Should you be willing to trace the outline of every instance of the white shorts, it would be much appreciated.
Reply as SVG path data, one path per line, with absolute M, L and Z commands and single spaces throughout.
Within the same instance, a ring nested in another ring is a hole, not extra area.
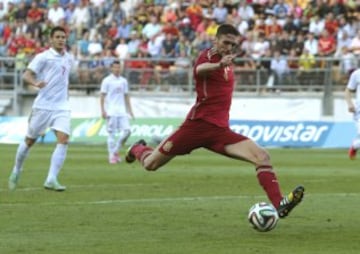
M 29 118 L 28 125 L 27 137 L 32 138 L 30 139 L 35 139 L 41 135 L 45 132 L 47 128 L 51 128 L 53 130 L 59 131 L 69 135 L 70 137 L 71 131 L 71 115 L 70 111 L 60 110 L 55 110 L 33 109 Z
M 109 116 L 107 119 L 107 131 L 110 132 L 125 130 L 130 130 L 130 126 L 129 117 L 127 116 Z

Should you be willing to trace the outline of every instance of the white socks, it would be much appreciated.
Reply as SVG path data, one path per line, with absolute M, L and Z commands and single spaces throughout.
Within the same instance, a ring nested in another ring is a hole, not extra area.
M 119 151 L 122 147 L 123 142 L 125 142 L 129 137 L 131 133 L 129 129 L 128 131 L 127 129 L 123 131 L 120 134 L 120 136 L 117 142 L 116 143 L 115 152 Z
M 111 133 L 108 133 L 107 144 L 108 152 L 110 156 L 111 154 L 111 156 L 117 151 L 116 148 L 115 141 L 116 143 L 115 139 L 115 135 L 112 131 Z
M 15 159 L 15 164 L 13 169 L 13 173 L 19 174 L 20 172 L 21 174 L 23 164 L 29 152 L 29 148 L 30 149 L 26 144 L 25 141 L 22 141 L 19 145 L 17 151 Z
M 50 168 L 48 174 L 46 182 L 50 182 L 57 179 L 57 177 L 63 165 L 66 158 L 67 151 L 68 145 L 66 144 L 57 144 L 55 149 L 52 155 L 51 160 Z

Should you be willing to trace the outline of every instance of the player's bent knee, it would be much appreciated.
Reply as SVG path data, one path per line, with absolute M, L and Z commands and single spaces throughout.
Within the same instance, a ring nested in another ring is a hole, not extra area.
M 268 165 L 270 162 L 270 156 L 268 152 L 266 150 L 262 149 L 260 150 L 259 150 L 255 157 L 256 157 L 256 164 L 261 165 Z

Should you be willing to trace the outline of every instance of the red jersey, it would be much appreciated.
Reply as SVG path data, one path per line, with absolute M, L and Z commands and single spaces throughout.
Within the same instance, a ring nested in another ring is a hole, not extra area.
M 195 82 L 195 86 L 197 95 L 196 102 L 188 114 L 187 119 L 201 119 L 221 127 L 229 127 L 229 114 L 234 86 L 234 75 L 232 66 L 221 68 L 210 72 L 206 75 L 201 76 L 196 74 L 196 69 L 198 65 L 208 62 L 211 63 L 216 63 L 220 61 L 221 57 L 219 54 L 215 54 L 211 55 L 209 49 L 202 51 L 193 67 L 193 71 Z

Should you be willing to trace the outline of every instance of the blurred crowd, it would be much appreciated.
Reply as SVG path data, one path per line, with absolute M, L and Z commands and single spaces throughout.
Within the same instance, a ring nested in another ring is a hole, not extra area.
M 317 60 L 326 57 L 336 57 L 342 73 L 346 74 L 357 67 L 356 57 L 360 56 L 360 0 L 355 0 L 1 0 L 0 5 L 0 57 L 15 57 L 20 60 L 29 59 L 35 54 L 42 51 L 48 47 L 48 35 L 51 28 L 56 25 L 63 26 L 68 33 L 68 49 L 74 56 L 78 64 L 78 78 L 85 83 L 90 79 L 98 81 L 102 78 L 104 69 L 116 58 L 122 60 L 128 68 L 153 68 L 152 64 L 156 63 L 157 67 L 164 69 L 189 67 L 198 52 L 211 46 L 218 26 L 223 23 L 230 23 L 237 27 L 241 35 L 241 40 L 236 51 L 238 56 L 248 60 L 238 62 L 239 68 L 261 68 L 270 69 L 280 75 L 291 69 L 308 69 L 318 67 L 324 67 L 325 61 Z M 25 66 L 26 61 L 16 61 L 18 70 Z M 143 58 L 151 58 L 155 61 L 144 61 Z M 88 72 L 89 68 L 93 70 L 90 78 Z

